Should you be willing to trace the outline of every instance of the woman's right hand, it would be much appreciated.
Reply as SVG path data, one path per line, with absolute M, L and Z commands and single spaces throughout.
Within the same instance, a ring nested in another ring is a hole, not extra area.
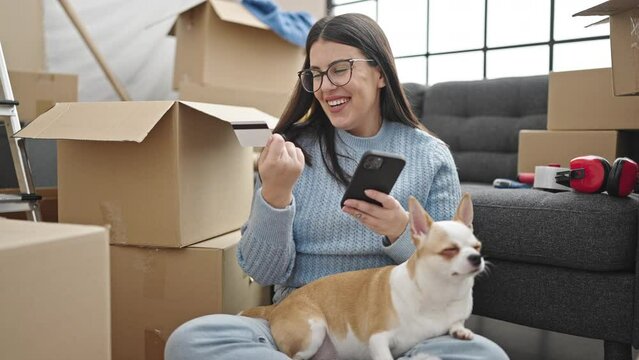
M 269 139 L 258 160 L 258 170 L 262 183 L 262 195 L 265 201 L 275 208 L 284 208 L 290 204 L 292 200 L 292 191 L 295 184 L 302 172 L 305 164 L 303 152 L 291 142 L 287 141 L 279 134 L 273 134 Z

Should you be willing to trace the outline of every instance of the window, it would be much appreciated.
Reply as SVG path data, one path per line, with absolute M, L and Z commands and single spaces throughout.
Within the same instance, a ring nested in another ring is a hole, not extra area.
M 329 13 L 336 15 L 351 12 L 362 13 L 378 21 L 388 38 L 394 54 L 399 75 L 401 81 L 428 84 L 446 81 L 546 74 L 550 71 L 562 71 L 611 66 L 609 40 L 609 28 L 607 24 L 585 27 L 604 17 L 572 17 L 574 13 L 598 4 L 602 0 L 536 0 L 454 0 L 329 0 Z

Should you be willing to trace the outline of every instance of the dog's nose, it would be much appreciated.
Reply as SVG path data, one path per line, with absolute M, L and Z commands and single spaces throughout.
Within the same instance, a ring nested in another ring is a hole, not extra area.
M 472 265 L 476 267 L 480 266 L 482 258 L 482 256 L 478 254 L 473 254 L 468 256 L 468 260 Z

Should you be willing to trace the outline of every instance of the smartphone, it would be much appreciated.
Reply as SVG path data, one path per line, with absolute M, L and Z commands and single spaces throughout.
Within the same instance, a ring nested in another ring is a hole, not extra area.
M 379 191 L 388 194 L 392 189 L 405 164 L 405 160 L 402 155 L 382 152 L 380 151 L 367 151 L 363 155 L 347 188 L 340 204 L 343 208 L 345 200 L 350 199 L 362 200 L 380 206 L 381 204 L 365 195 L 364 190 L 371 189 Z

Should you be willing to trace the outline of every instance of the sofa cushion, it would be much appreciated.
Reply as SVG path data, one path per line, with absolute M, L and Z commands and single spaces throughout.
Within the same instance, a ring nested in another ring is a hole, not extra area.
M 474 227 L 476 235 L 483 245 L 483 253 L 489 258 L 565 267 L 582 270 L 603 271 L 633 270 L 635 266 L 636 248 L 638 237 L 639 205 L 639 196 L 634 194 L 626 198 L 618 198 L 604 194 L 585 194 L 573 192 L 554 193 L 530 189 L 499 189 L 479 187 L 466 187 L 465 190 L 471 192 L 474 208 Z
M 423 86 L 423 95 L 415 84 L 403 85 L 410 103 L 422 100 L 422 110 L 417 112 L 425 126 L 450 145 L 462 182 L 479 182 L 490 183 L 497 177 L 516 179 L 517 168 L 518 135 L 520 129 L 545 129 L 547 108 L 547 76 L 531 76 L 475 81 L 460 81 L 439 83 L 427 88 Z

